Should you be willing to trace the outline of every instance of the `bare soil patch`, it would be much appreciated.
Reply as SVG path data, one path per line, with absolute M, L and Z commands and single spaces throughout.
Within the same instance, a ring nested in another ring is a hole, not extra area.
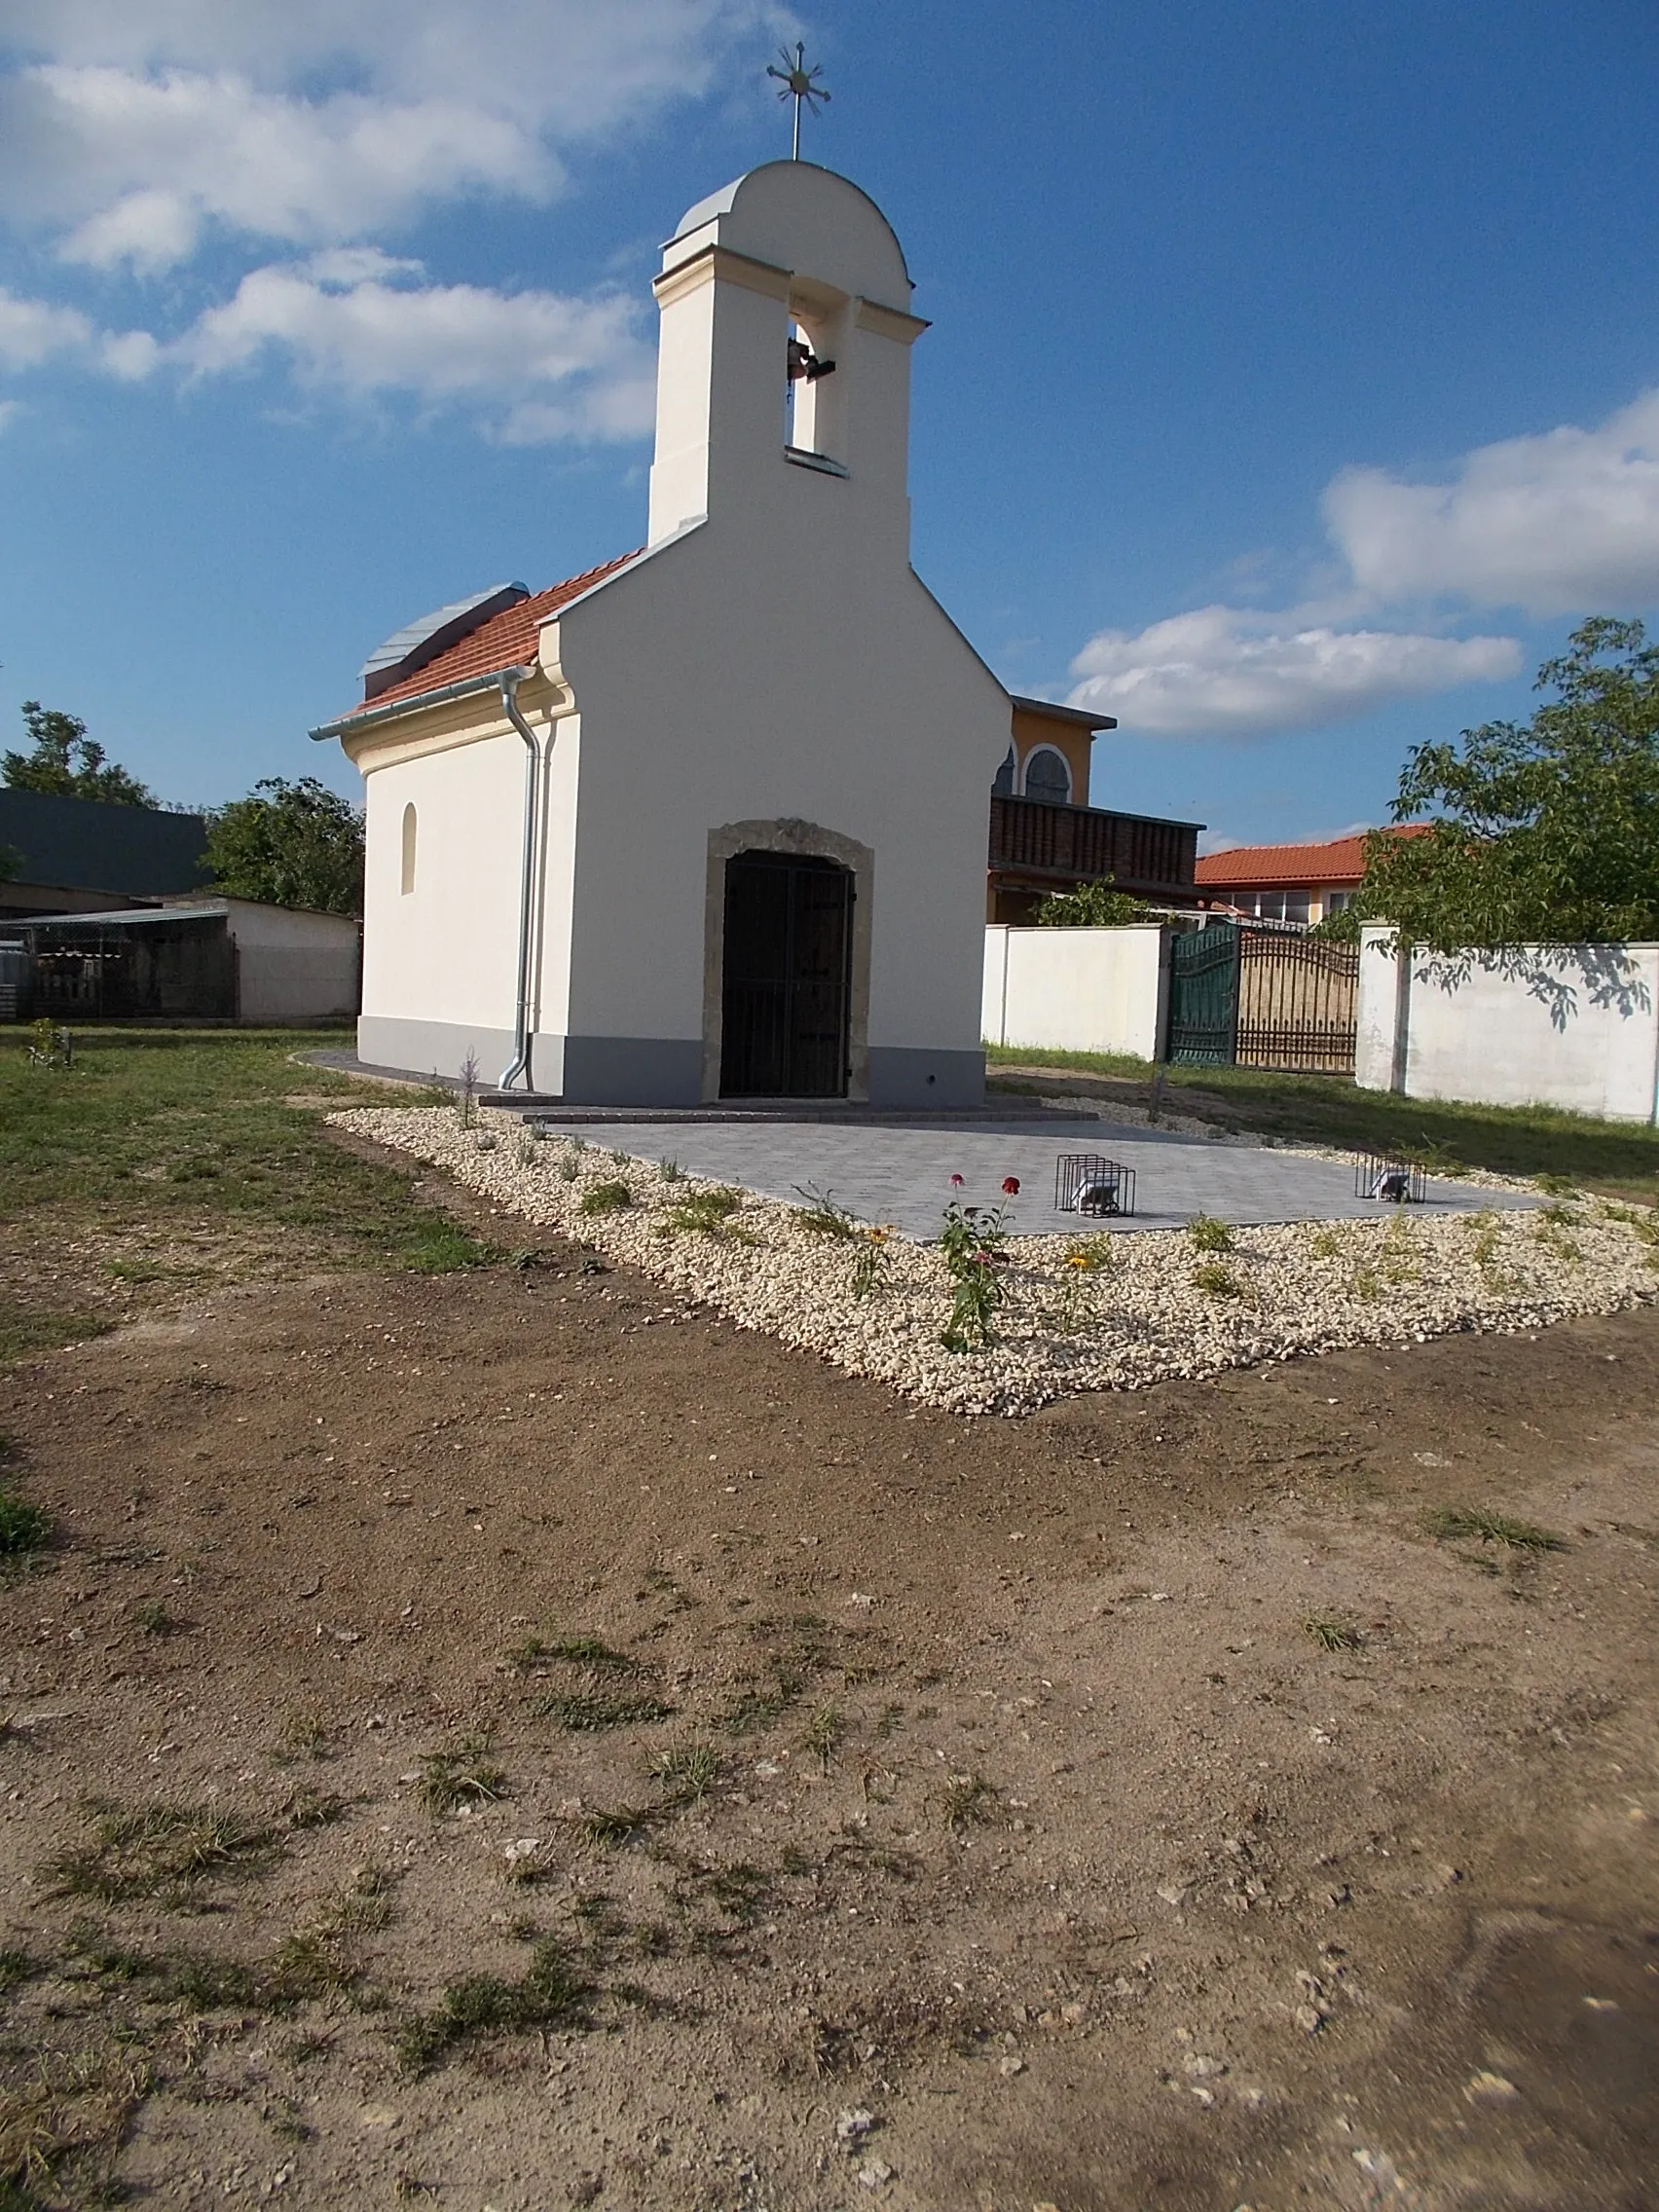
M 526 1263 L 445 1276 L 352 1273 L 237 1289 L 17 1368 L 0 1386 L 17 1485 L 56 1519 L 55 1548 L 0 1589 L 1 2153 L 28 2201 L 87 2201 L 112 2181 L 155 2199 L 811 2211 L 863 2204 L 996 2211 L 1649 2205 L 1659 2132 L 1655 1582 L 1659 1579 L 1659 1320 L 1649 1309 L 1510 1338 L 1449 1339 L 1062 1402 L 1024 1421 L 964 1421 L 714 1318 L 555 1240 Z

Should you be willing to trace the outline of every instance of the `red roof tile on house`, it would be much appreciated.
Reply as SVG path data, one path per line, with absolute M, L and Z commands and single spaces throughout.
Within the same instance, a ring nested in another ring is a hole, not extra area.
M 1194 877 L 1199 889 L 1339 887 L 1358 884 L 1364 873 L 1364 834 L 1317 843 L 1237 847 L 1198 859 Z M 1408 825 L 1389 830 L 1388 834 L 1410 836 L 1422 833 L 1427 825 Z
M 513 666 L 534 664 L 536 658 L 539 624 L 639 556 L 638 548 L 523 600 L 502 610 L 404 680 L 353 709 L 350 714 L 376 711 L 471 678 L 492 675 Z

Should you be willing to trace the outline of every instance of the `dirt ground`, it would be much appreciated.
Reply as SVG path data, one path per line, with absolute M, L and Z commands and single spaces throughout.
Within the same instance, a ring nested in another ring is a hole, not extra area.
M 452 1276 L 354 1275 L 212 1291 L 194 1310 L 32 1360 L 0 1382 L 14 1479 L 58 1522 L 56 1548 L 0 1591 L 1 2151 L 37 2202 L 284 2203 L 801 2212 L 872 2204 L 938 2212 L 1287 2212 L 1301 2206 L 1571 2212 L 1659 2205 L 1658 1315 L 1651 1309 L 1517 1338 L 1460 1338 L 1061 1404 L 1030 1419 L 968 1421 L 910 1406 L 550 1243 L 533 1264 Z M 1441 1508 L 1499 1508 L 1535 1540 L 1433 1535 L 1426 1517 Z

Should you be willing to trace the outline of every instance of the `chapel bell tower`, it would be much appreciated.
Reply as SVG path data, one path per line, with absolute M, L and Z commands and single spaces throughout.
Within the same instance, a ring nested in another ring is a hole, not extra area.
M 908 562 L 907 453 L 910 346 L 928 325 L 908 312 L 911 287 L 899 242 L 877 206 L 851 182 L 815 165 L 786 160 L 762 166 L 689 209 L 667 245 L 654 288 L 661 314 L 654 459 L 650 476 L 649 541 L 653 546 L 692 522 L 797 531 L 830 520 L 803 498 L 813 478 L 841 480 L 813 486 L 813 496 L 840 502 L 830 535 L 840 540 L 850 524 L 866 557 L 884 549 Z

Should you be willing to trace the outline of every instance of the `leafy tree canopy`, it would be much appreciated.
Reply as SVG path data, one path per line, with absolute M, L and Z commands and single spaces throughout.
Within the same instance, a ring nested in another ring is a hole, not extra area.
M 0 781 L 7 787 L 113 804 L 151 806 L 158 804 L 152 793 L 121 766 L 107 762 L 103 747 L 87 736 L 87 723 L 73 715 L 43 708 L 38 701 L 24 701 L 21 712 L 32 752 L 7 751 L 0 758 Z
M 206 860 L 218 892 L 264 903 L 361 915 L 363 899 L 364 838 L 362 815 L 312 776 L 291 783 L 281 779 L 263 779 L 247 798 L 228 804 L 209 817 Z
M 1388 922 L 1407 940 L 1439 953 L 1538 942 L 1571 943 L 1659 938 L 1659 645 L 1648 643 L 1643 623 L 1599 616 L 1573 631 L 1567 652 L 1543 664 L 1535 688 L 1557 692 L 1527 723 L 1493 722 L 1463 732 L 1459 740 L 1417 746 L 1408 757 L 1391 811 L 1396 824 L 1432 816 L 1427 830 L 1409 839 L 1374 831 L 1367 843 L 1365 876 L 1354 904 L 1342 919 L 1350 930 L 1363 918 Z
M 1142 901 L 1117 890 L 1109 879 L 1081 884 L 1072 892 L 1048 894 L 1037 906 L 1035 919 L 1040 925 L 1077 928 L 1086 927 L 1120 927 L 1146 921 L 1151 912 Z

